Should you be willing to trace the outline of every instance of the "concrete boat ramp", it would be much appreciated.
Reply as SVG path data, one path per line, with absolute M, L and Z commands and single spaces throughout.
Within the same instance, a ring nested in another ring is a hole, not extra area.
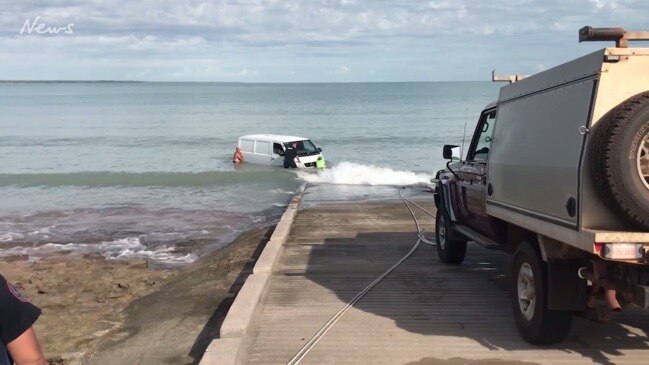
M 626 311 L 612 323 L 598 324 L 576 317 L 571 335 L 564 343 L 550 347 L 533 347 L 520 338 L 514 324 L 508 293 L 510 256 L 501 252 L 488 250 L 470 243 L 465 262 L 456 268 L 439 263 L 434 247 L 421 242 L 413 254 L 338 320 L 301 359 L 300 364 L 632 364 L 649 364 L 649 340 L 646 329 L 649 325 L 649 313 L 638 310 Z M 416 241 L 416 229 L 410 214 L 401 201 L 323 204 L 314 208 L 298 207 L 303 196 L 300 192 L 295 197 L 255 267 L 255 273 L 248 278 L 221 327 L 220 338 L 213 340 L 200 364 L 287 364 L 334 315 L 371 282 L 408 252 Z M 428 216 L 420 212 L 417 216 L 430 238 L 434 236 L 434 221 Z M 434 211 L 432 196 L 420 196 L 417 201 L 427 209 Z

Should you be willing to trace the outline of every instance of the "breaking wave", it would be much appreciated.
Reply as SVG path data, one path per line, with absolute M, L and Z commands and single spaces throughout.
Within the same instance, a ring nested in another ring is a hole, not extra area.
M 387 185 L 391 186 L 420 185 L 428 183 L 432 177 L 426 174 L 409 171 L 395 170 L 388 168 L 349 162 L 342 162 L 332 167 L 315 173 L 303 172 L 298 172 L 298 176 L 303 180 L 310 183 L 320 183 L 350 185 Z
M 32 258 L 39 258 L 55 252 L 67 252 L 76 254 L 99 253 L 108 260 L 143 259 L 147 259 L 168 264 L 181 264 L 193 262 L 197 259 L 197 255 L 190 253 L 177 253 L 174 247 L 170 247 L 162 246 L 155 249 L 151 249 L 142 244 L 139 238 L 135 237 L 129 237 L 121 239 L 97 244 L 70 243 L 64 244 L 50 243 L 33 247 L 26 247 L 18 246 L 0 250 L 0 257 L 19 255 L 27 255 Z

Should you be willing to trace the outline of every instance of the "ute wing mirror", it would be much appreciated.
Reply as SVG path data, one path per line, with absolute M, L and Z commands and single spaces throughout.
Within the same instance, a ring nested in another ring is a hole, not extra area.
M 450 165 L 453 161 L 454 160 L 460 160 L 460 157 L 454 156 L 453 151 L 454 153 L 454 149 L 456 149 L 460 147 L 457 145 L 444 145 L 443 148 L 443 158 L 447 160 L 448 160 L 446 164 L 448 171 L 450 171 L 458 180 L 462 181 L 462 178 L 458 175 L 453 170 Z
M 443 148 L 443 158 L 447 160 L 460 159 L 460 157 L 454 155 L 454 149 L 459 148 L 459 146 L 457 145 L 444 145 Z
M 319 147 L 317 148 L 319 152 L 322 152 L 322 148 Z

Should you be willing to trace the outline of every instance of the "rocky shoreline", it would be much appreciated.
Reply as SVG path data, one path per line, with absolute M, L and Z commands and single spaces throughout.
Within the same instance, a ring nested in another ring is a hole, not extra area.
M 17 286 L 28 299 L 44 311 L 34 327 L 50 364 L 105 363 L 197 363 L 209 343 L 218 333 L 218 328 L 236 294 L 250 272 L 273 229 L 269 227 L 253 229 L 242 234 L 226 247 L 206 255 L 182 269 L 151 268 L 145 260 L 108 260 L 96 255 L 76 256 L 58 254 L 32 262 L 23 257 L 6 258 L 0 261 L 0 273 Z

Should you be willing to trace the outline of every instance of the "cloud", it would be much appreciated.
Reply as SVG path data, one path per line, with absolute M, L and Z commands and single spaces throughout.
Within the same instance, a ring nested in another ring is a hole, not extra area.
M 608 7 L 612 9 L 616 9 L 618 6 L 618 1 L 616 0 L 589 0 L 589 2 L 593 4 L 596 8 L 601 9 L 605 7 Z
M 39 1 L 5 0 L 0 11 L 0 56 L 3 60 L 0 79 L 44 77 L 53 79 L 87 77 L 100 79 L 132 77 L 165 80 L 192 79 L 221 79 L 249 81 L 358 81 L 387 80 L 488 79 L 482 72 L 494 68 L 535 73 L 539 64 L 551 66 L 603 45 L 576 44 L 576 30 L 585 25 L 602 26 L 624 26 L 630 29 L 642 29 L 645 25 L 644 15 L 649 11 L 649 3 L 641 0 L 490 0 L 436 0 L 432 1 L 396 0 L 228 0 L 212 1 L 190 0 L 61 0 Z M 26 20 L 38 17 L 48 26 L 56 27 L 74 23 L 74 35 L 19 35 Z M 35 60 L 48 58 L 47 67 L 35 70 Z M 325 72 L 341 66 L 345 65 L 347 72 Z M 348 72 L 369 69 L 377 72 Z
M 257 75 L 259 71 L 255 70 L 250 70 L 246 68 L 244 68 L 237 72 L 236 75 L 244 77 Z

